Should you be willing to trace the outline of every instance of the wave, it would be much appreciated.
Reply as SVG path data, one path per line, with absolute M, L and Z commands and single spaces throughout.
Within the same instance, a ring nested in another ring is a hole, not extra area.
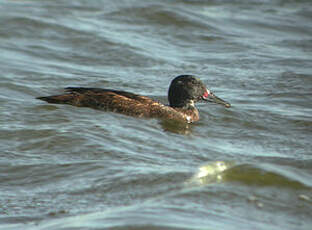
M 307 189 L 312 187 L 312 185 L 307 174 L 306 178 L 301 171 L 300 172 L 295 169 L 284 166 L 267 163 L 260 164 L 244 163 L 236 163 L 232 161 L 214 161 L 200 166 L 197 172 L 188 182 L 193 184 L 206 185 L 214 183 L 240 183 L 247 186 L 263 186 L 284 187 L 292 189 Z

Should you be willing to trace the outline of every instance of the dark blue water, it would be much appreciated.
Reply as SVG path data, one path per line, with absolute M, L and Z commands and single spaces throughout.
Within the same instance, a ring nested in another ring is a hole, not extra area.
M 311 229 L 312 223 L 312 64 L 312 6 L 310 1 L 275 0 L 271 1 L 146 1 L 7 1 L 0 1 L 0 229 L 227 229 Z M 189 126 L 174 126 L 155 119 L 140 119 L 113 113 L 62 105 L 50 105 L 34 98 L 40 96 L 62 93 L 64 87 L 77 86 L 111 88 L 125 90 L 152 97 L 166 103 L 168 85 L 173 78 L 181 74 L 195 74 L 216 94 L 233 105 L 230 109 L 211 104 L 198 104 L 201 120 Z

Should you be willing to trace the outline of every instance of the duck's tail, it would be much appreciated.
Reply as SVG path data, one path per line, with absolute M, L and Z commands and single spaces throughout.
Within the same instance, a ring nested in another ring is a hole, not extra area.
M 58 95 L 42 97 L 37 97 L 36 99 L 42 100 L 48 102 L 48 103 L 59 104 L 70 104 L 72 105 L 76 103 L 77 101 L 75 95 L 71 94 L 65 94 L 63 95 Z

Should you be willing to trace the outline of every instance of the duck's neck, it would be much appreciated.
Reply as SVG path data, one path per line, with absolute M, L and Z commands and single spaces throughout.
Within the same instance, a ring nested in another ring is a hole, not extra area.
M 199 120 L 199 112 L 197 108 L 195 107 L 194 103 L 190 103 L 182 107 L 178 108 L 174 108 L 175 110 L 181 113 L 184 118 L 184 119 L 187 123 L 191 123 Z
M 192 110 L 196 109 L 195 104 L 193 100 L 186 100 L 188 101 L 184 101 L 176 104 L 170 104 L 170 107 L 176 108 L 177 109 Z
M 182 104 L 181 104 L 178 106 L 170 106 L 172 107 L 177 111 L 181 112 L 182 115 L 184 120 L 188 123 L 191 123 L 199 120 L 199 112 L 197 108 L 196 109 L 195 104 L 193 100 L 190 100 L 186 102 Z

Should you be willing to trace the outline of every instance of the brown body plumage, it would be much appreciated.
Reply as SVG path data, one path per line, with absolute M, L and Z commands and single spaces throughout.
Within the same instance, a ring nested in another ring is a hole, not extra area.
M 93 88 L 78 88 L 72 87 L 66 88 L 67 93 L 60 95 L 44 97 L 39 97 L 38 99 L 51 103 L 60 104 L 67 104 L 80 107 L 88 107 L 96 109 L 115 112 L 137 117 L 156 118 L 181 121 L 189 123 L 197 121 L 199 118 L 199 113 L 194 104 L 197 101 L 202 99 L 206 100 L 210 97 L 215 97 L 202 83 L 199 79 L 189 75 L 182 75 L 173 80 L 169 89 L 169 106 L 164 105 L 148 97 L 135 94 L 129 92 L 105 89 Z M 229 107 L 228 102 L 225 106 Z M 181 99 L 175 97 L 177 96 Z

